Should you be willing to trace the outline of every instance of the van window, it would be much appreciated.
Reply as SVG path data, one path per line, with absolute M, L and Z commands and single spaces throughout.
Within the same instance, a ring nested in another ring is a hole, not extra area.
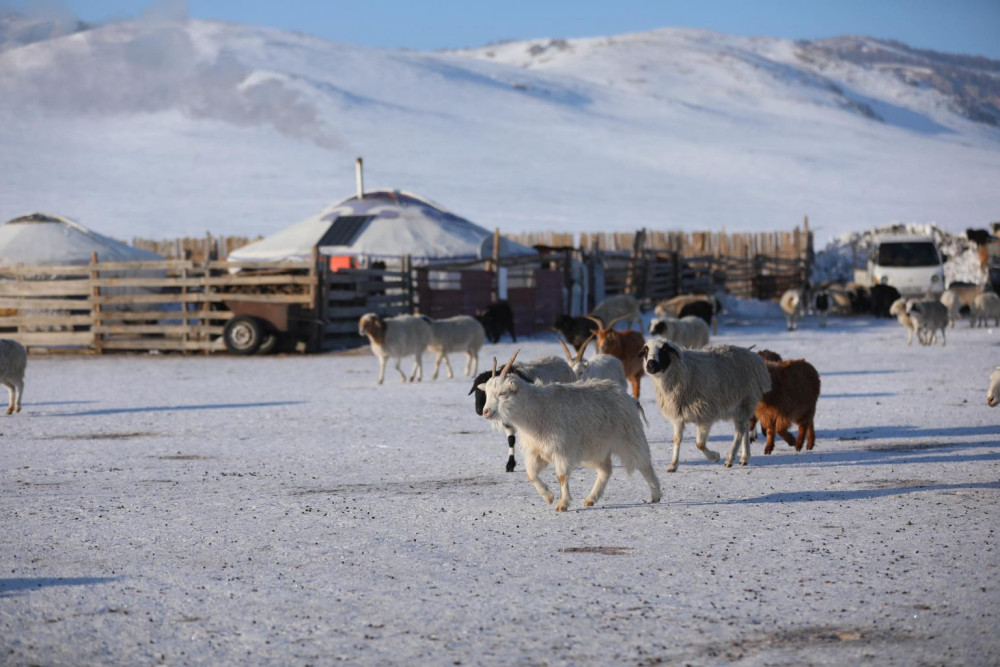
M 877 264 L 886 267 L 924 267 L 939 266 L 940 258 L 933 243 L 923 242 L 899 242 L 897 243 L 884 243 L 880 245 L 878 251 Z

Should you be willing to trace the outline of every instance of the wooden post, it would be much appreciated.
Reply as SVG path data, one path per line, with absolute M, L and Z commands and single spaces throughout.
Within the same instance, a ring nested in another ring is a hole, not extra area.
M 493 236 L 493 244 L 491 258 L 491 273 L 492 271 L 490 294 L 491 298 L 491 302 L 497 302 L 499 295 L 499 272 L 500 266 L 499 262 L 500 254 L 500 237 L 499 228 L 495 228 Z
M 91 295 L 92 297 L 91 306 L 93 345 L 95 352 L 99 354 L 103 353 L 103 342 L 102 335 L 97 329 L 103 325 L 102 314 L 102 305 L 99 300 L 101 295 L 101 291 L 97 282 L 99 279 L 98 258 L 98 254 L 95 250 L 91 255 L 90 275 L 91 285 Z

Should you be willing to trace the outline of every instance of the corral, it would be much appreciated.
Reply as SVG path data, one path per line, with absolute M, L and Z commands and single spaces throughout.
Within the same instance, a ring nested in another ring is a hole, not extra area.
M 756 442 L 748 468 L 711 465 L 686 442 L 679 471 L 668 475 L 670 427 L 658 414 L 650 385 L 642 392 L 653 462 L 664 489 L 661 504 L 643 503 L 645 484 L 615 467 L 606 495 L 596 506 L 558 515 L 541 501 L 520 468 L 511 475 L 503 471 L 507 443 L 475 415 L 465 379 L 375 385 L 377 363 L 367 351 L 269 358 L 140 355 L 89 357 L 32 356 L 22 414 L 0 418 L 4 456 L 0 508 L 7 519 L 0 543 L 0 655 L 10 664 L 384 663 L 715 664 L 991 664 L 1000 648 L 996 628 L 1000 509 L 1000 411 L 985 406 L 985 391 L 1000 348 L 997 330 L 960 328 L 943 348 L 907 347 L 895 321 L 838 317 L 821 331 L 809 317 L 791 334 L 774 311 L 763 320 L 735 312 L 724 317 L 717 341 L 771 348 L 787 358 L 807 357 L 822 375 L 815 451 L 797 454 L 781 442 L 768 458 Z M 556 341 L 545 336 L 523 342 L 520 359 L 560 353 Z M 486 345 L 484 355 L 510 358 L 512 344 Z M 719 424 L 709 445 L 723 448 L 733 434 Z M 581 469 L 572 484 L 583 489 L 592 477 Z

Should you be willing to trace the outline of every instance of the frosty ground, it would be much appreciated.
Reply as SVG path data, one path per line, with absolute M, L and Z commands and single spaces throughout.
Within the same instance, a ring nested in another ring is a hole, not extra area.
M 994 664 L 999 650 L 1000 411 L 985 406 L 986 378 L 1000 362 L 1000 331 L 959 324 L 942 348 L 908 347 L 896 321 L 842 317 L 822 331 L 811 318 L 795 333 L 770 313 L 762 318 L 727 317 L 716 341 L 772 348 L 788 358 L 807 357 L 822 375 L 815 451 L 797 453 L 780 442 L 770 457 L 756 443 L 749 467 L 726 469 L 701 457 L 687 432 L 678 473 L 668 474 L 670 426 L 658 413 L 649 378 L 641 390 L 664 501 L 651 506 L 644 482 L 616 467 L 604 498 L 593 509 L 580 506 L 593 478 L 584 468 L 570 478 L 575 500 L 568 514 L 555 514 L 518 471 L 505 474 L 506 440 L 475 415 L 467 379 L 436 380 L 405 386 L 391 373 L 376 387 L 377 361 L 365 350 L 339 354 L 254 358 L 182 356 L 31 357 L 22 414 L 0 418 L 0 567 L 0 663 L 15 664 L 418 664 L 849 664 Z M 559 352 L 555 341 L 543 336 L 520 343 L 522 359 Z M 720 452 L 732 441 L 732 426 L 718 424 L 709 445 Z M 485 347 L 480 367 L 515 350 L 507 341 Z

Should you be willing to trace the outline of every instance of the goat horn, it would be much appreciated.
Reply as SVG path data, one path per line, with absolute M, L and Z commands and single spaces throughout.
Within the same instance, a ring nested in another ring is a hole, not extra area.
M 582 362 L 583 356 L 587 347 L 591 341 L 595 338 L 596 334 L 592 332 L 589 337 L 585 340 L 578 353 L 577 363 Z
M 596 323 L 600 329 L 604 329 L 604 325 L 602 320 L 598 317 L 593 315 L 585 315 L 585 317 Z
M 493 358 L 492 376 L 490 377 L 496 377 L 497 371 L 497 360 L 495 356 Z
M 606 328 L 610 330 L 614 328 L 615 324 L 628 318 L 630 315 L 624 315 L 614 319 L 610 322 Z
M 508 373 L 514 361 L 520 350 L 518 349 L 507 363 L 503 368 L 500 375 L 501 379 L 505 377 Z
M 557 337 L 558 341 L 562 347 L 566 355 L 568 361 L 571 363 L 573 362 L 573 357 L 568 347 L 561 337 Z

